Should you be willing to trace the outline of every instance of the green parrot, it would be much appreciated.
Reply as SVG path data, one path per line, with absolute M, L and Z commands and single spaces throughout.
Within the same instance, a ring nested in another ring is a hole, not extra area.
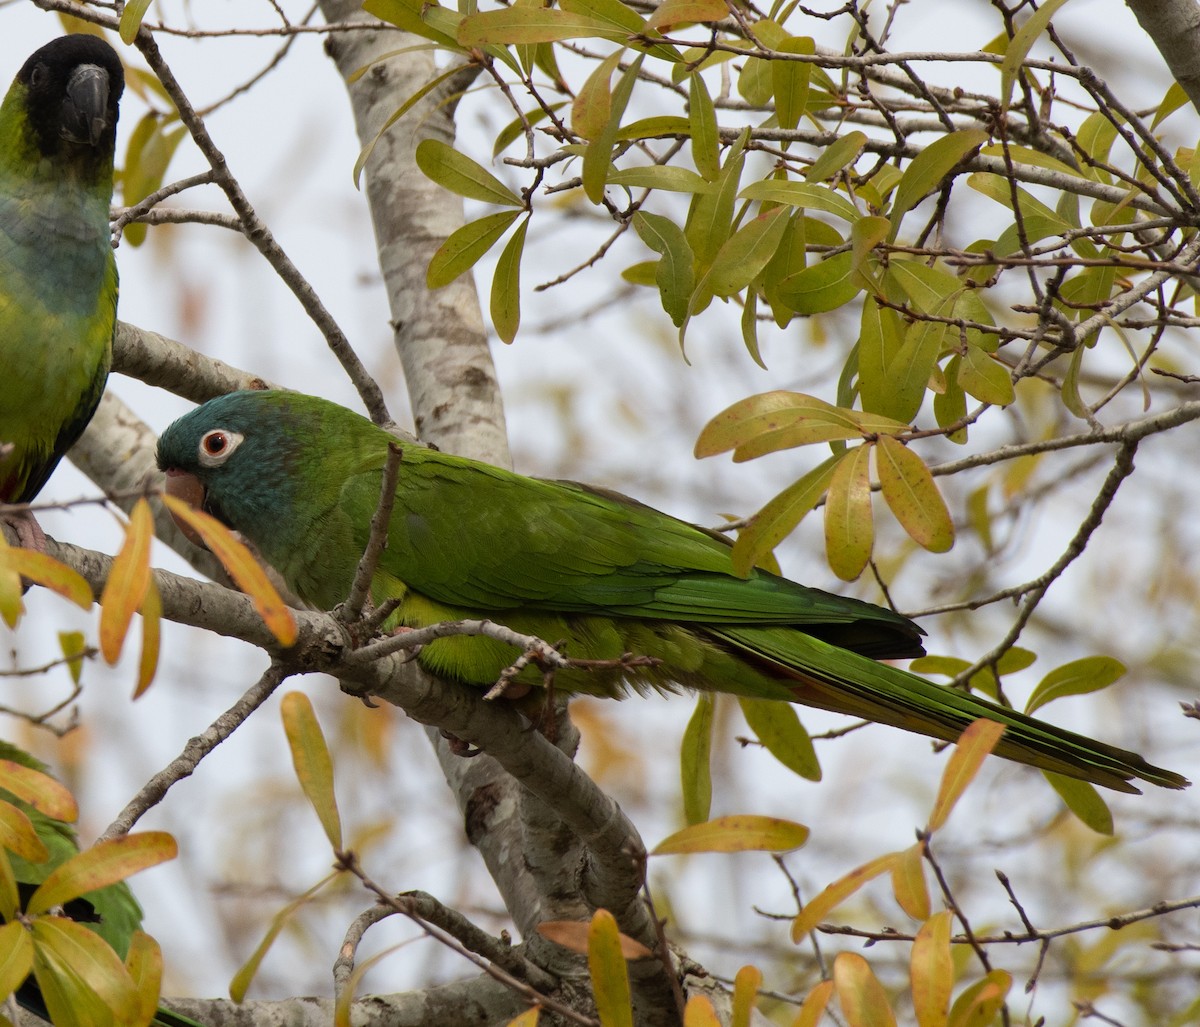
M 118 288 L 108 217 L 112 192 L 116 125 L 124 78 L 121 62 L 109 44 L 91 35 L 68 35 L 47 44 L 28 57 L 0 106 L 0 367 L 0 503 L 27 503 L 37 495 L 65 453 L 82 433 L 100 401 L 111 363 Z M 8 519 L 24 545 L 41 548 L 45 537 L 29 515 Z
M 758 569 L 744 579 L 733 574 L 728 540 L 618 494 L 571 482 L 529 478 L 475 461 L 403 443 L 361 416 L 322 399 L 277 391 L 250 391 L 214 398 L 176 421 L 162 434 L 157 453 L 168 491 L 205 510 L 250 540 L 300 598 L 326 610 L 345 599 L 369 535 L 369 523 L 377 506 L 389 443 L 400 444 L 402 455 L 389 535 L 372 583 L 373 601 L 400 600 L 389 626 L 419 627 L 462 618 L 486 618 L 562 646 L 569 657 L 613 661 L 626 652 L 655 659 L 653 666 L 555 672 L 555 688 L 611 696 L 630 686 L 635 690 L 685 688 L 801 703 L 952 741 L 976 718 L 987 717 L 1008 727 L 996 752 L 1010 759 L 1131 793 L 1134 778 L 1170 788 L 1186 787 L 1186 779 L 1126 752 L 876 661 L 923 655 L 920 627 L 890 610 L 806 587 Z M 521 653 L 492 638 L 454 636 L 423 646 L 417 661 L 434 674 L 486 689 Z M 541 685 L 541 673 L 530 667 L 518 681 Z
M 142 911 L 128 886 L 121 881 L 77 898 L 63 906 L 62 915 L 86 925 L 110 945 L 121 959 L 125 959 L 134 933 L 141 927 Z M 0 789 L 0 799 L 16 805 L 29 819 L 49 854 L 45 862 L 33 863 L 12 852 L 5 852 L 15 877 L 22 906 L 52 871 L 79 852 L 75 831 L 70 824 L 47 816 L 5 790 Z M 18 1005 L 48 1021 L 49 1014 L 36 981 L 32 975 L 16 991 Z M 43 773 L 48 773 L 47 766 L 23 750 L 0 738 L 0 758 Z M 203 1027 L 196 1021 L 161 1007 L 151 1022 L 152 1027 Z

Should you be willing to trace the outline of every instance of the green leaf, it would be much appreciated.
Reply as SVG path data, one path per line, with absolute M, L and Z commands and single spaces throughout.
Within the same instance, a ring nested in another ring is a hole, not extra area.
M 126 45 L 132 44 L 137 35 L 152 0 L 126 0 L 119 22 L 119 36 Z
M 780 203 L 800 208 L 816 210 L 832 214 L 853 224 L 863 216 L 854 205 L 843 196 L 825 186 L 808 182 L 786 181 L 768 179 L 748 184 L 739 194 L 739 198 Z
M 1011 974 L 1004 970 L 991 970 L 985 977 L 962 992 L 952 1006 L 948 1020 L 948 1027 L 979 1027 L 992 1024 L 1003 1006 L 1012 982 Z
M 187 133 L 185 127 L 179 123 L 177 116 L 165 117 L 156 113 L 148 113 L 139 122 L 130 138 L 121 180 L 123 198 L 127 206 L 136 205 L 161 187 L 171 160 L 179 144 Z M 122 237 L 135 247 L 145 240 L 148 225 L 134 222 L 126 225 Z M 131 6 L 127 4 L 125 14 L 130 12 Z
M 690 824 L 699 823 L 707 820 L 711 806 L 712 788 L 710 761 L 714 710 L 714 697 L 710 694 L 705 693 L 697 696 L 696 705 L 684 732 L 681 748 L 681 778 L 685 820 Z
M 944 371 L 945 387 L 943 392 L 934 396 L 933 406 L 935 417 L 939 427 L 945 428 L 964 419 L 967 413 L 966 394 L 961 385 L 959 370 L 962 358 L 956 354 L 947 364 Z M 945 436 L 949 441 L 963 445 L 968 439 L 968 430 L 965 426 Z
M 453 34 L 449 34 L 435 27 L 425 20 L 425 15 L 432 10 L 445 10 L 435 3 L 428 3 L 424 0 L 364 0 L 363 7 L 364 11 L 392 24 L 405 31 L 430 40 L 445 48 L 458 52 L 463 52 Z
M 914 541 L 931 552 L 946 552 L 953 546 L 955 534 L 953 520 L 925 462 L 915 453 L 892 436 L 882 435 L 877 450 L 877 468 L 881 490 L 894 516 Z
M 700 175 L 709 182 L 716 182 L 720 169 L 718 128 L 714 105 L 702 76 L 697 71 L 689 76 L 689 123 L 693 160 Z
M 778 247 L 788 223 L 787 208 L 778 207 L 751 220 L 726 240 L 714 258 L 711 266 L 697 287 L 697 291 L 721 297 L 731 296 L 743 290 L 762 272 Z
M 1114 832 L 1114 824 L 1111 811 L 1102 797 L 1094 786 L 1087 782 L 1048 771 L 1043 771 L 1044 775 L 1066 805 L 1077 818 L 1093 831 L 1106 836 L 1112 836 Z
M 1022 65 L 1037 38 L 1046 30 L 1052 17 L 1062 7 L 1066 0 L 1046 0 L 1022 26 L 1014 35 L 1008 45 L 1001 68 L 1001 88 L 1000 95 L 1002 112 L 1006 112 L 1009 106 L 1017 77 L 1021 71 Z
M 443 287 L 471 268 L 503 235 L 520 216 L 521 211 L 502 211 L 468 223 L 455 230 L 432 257 L 427 272 L 427 286 L 431 289 Z
M 801 116 L 806 112 L 813 64 L 807 62 L 772 59 L 770 63 L 774 95 L 776 102 L 776 113 L 781 129 L 795 130 Z M 811 37 L 792 37 L 784 40 L 775 47 L 779 52 L 801 55 L 811 55 L 815 53 L 815 44 Z
M 958 373 L 958 382 L 966 392 L 982 402 L 998 406 L 1006 406 L 1015 400 L 1015 392 L 1009 370 L 977 346 L 968 345 Z
M 793 705 L 787 702 L 739 697 L 738 701 L 748 725 L 765 748 L 781 763 L 805 779 L 816 781 L 821 780 L 821 770 L 810 736 L 801 723 Z
M 822 151 L 805 172 L 806 182 L 815 183 L 827 180 L 857 160 L 865 147 L 867 137 L 865 133 L 855 130 L 839 138 Z
M 898 185 L 890 214 L 891 228 L 889 238 L 894 239 L 905 214 L 930 193 L 940 188 L 944 179 L 964 158 L 970 151 L 979 147 L 988 139 L 988 133 L 981 129 L 966 129 L 941 136 L 926 147 L 914 158 L 904 172 Z
M 692 200 L 684 230 L 695 257 L 697 268 L 702 271 L 710 267 L 717 253 L 731 233 L 734 207 L 739 183 L 745 160 L 744 137 L 729 153 L 717 177 L 717 188 L 711 192 L 698 195 Z
M 626 69 L 613 92 L 609 116 L 602 129 L 586 147 L 583 160 L 582 179 L 584 191 L 590 201 L 598 205 L 603 200 L 605 185 L 612 166 L 612 154 L 617 134 L 645 55 L 639 55 Z
M 689 169 L 666 165 L 650 165 L 616 170 L 608 175 L 608 182 L 614 185 L 694 194 L 713 191 L 714 185 Z
M 631 997 L 627 966 L 621 947 L 620 935 L 615 918 L 607 910 L 599 909 L 593 914 L 588 933 L 588 965 L 596 1008 L 601 1027 L 634 1027 Z
M 475 161 L 440 140 L 429 138 L 419 143 L 415 151 L 416 162 L 421 171 L 434 182 L 461 196 L 486 202 L 519 207 L 525 206 L 523 201 L 498 179 Z M 508 13 L 517 13 L 519 9 L 509 9 Z
M 862 289 L 861 281 L 853 272 L 853 255 L 849 252 L 843 252 L 823 260 L 783 279 L 778 285 L 779 298 L 798 314 L 808 315 L 835 310 L 849 303 Z
M 696 24 L 721 20 L 729 15 L 728 8 L 724 0 L 664 0 L 655 9 L 647 23 L 650 28 L 669 30 L 687 24 Z
M 873 295 L 868 294 L 863 303 L 860 321 L 860 331 L 857 350 L 858 386 L 864 410 L 886 415 L 900 412 L 900 406 L 893 398 L 889 371 L 903 345 L 903 327 L 897 312 L 878 303 Z
M 766 851 L 781 852 L 791 851 L 804 845 L 810 833 L 808 828 L 796 822 L 771 817 L 752 815 L 731 815 L 700 823 L 696 823 L 667 837 L 651 850 L 651 855 L 665 855 L 716 852 Z
M 623 28 L 616 28 L 608 21 L 585 14 L 554 8 L 511 7 L 472 14 L 464 18 L 459 25 L 456 37 L 459 44 L 466 47 L 477 47 L 489 44 L 522 44 L 552 42 L 578 38 L 598 38 L 625 44 L 631 34 Z
M 648 27 L 645 18 L 619 0 L 560 0 L 558 6 L 564 11 L 594 19 L 598 19 L 610 26 L 614 33 L 613 37 L 633 48 L 677 66 L 682 60 L 680 53 L 675 47 L 664 44 L 649 44 L 638 41 L 632 37 L 646 35 Z
M 869 462 L 872 445 L 865 443 L 844 452 L 830 479 L 826 501 L 824 523 L 827 561 L 834 573 L 844 580 L 854 580 L 859 576 L 870 558 L 873 545 L 873 522 L 869 474 Z
M 498 336 L 504 343 L 511 343 L 515 337 L 520 323 L 520 263 L 530 218 L 526 217 L 519 225 L 502 252 L 496 266 L 492 284 L 490 307 L 493 323 Z
M 682 325 L 686 318 L 694 281 L 693 255 L 683 230 L 667 217 L 639 210 L 634 214 L 633 225 L 639 236 L 648 247 L 661 255 L 655 275 L 664 308 L 676 326 Z
M 324 736 L 309 697 L 300 691 L 286 693 L 281 703 L 281 715 L 297 778 L 305 794 L 317 815 L 332 847 L 336 850 L 342 849 L 342 831 L 334 787 L 332 761 Z
M 1025 712 L 1031 713 L 1050 702 L 1068 696 L 1086 694 L 1106 688 L 1125 675 L 1126 667 L 1119 661 L 1109 656 L 1093 656 L 1075 660 L 1058 667 L 1048 673 L 1036 687 L 1026 703 Z
M 749 525 L 740 531 L 731 554 L 732 565 L 735 573 L 743 577 L 794 530 L 807 513 L 811 511 L 825 494 L 839 458 L 835 456 L 828 458 L 775 497 L 753 516 Z

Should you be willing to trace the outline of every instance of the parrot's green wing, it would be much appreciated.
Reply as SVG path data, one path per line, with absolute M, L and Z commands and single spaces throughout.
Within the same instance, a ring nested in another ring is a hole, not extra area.
M 140 929 L 143 913 L 127 884 L 119 882 L 77 897 L 64 905 L 62 915 L 85 925 L 109 944 L 121 959 L 126 958 L 135 932 Z M 0 800 L 14 805 L 28 817 L 49 855 L 44 861 L 35 863 L 9 851 L 0 853 L 0 858 L 7 857 L 13 872 L 22 906 L 53 871 L 79 852 L 78 840 L 71 825 L 48 816 L 1 788 Z M 32 975 L 17 989 L 16 998 L 22 1007 L 45 1019 L 50 1017 L 36 982 Z M 6 741 L 0 739 L 0 758 L 45 773 L 48 768 L 30 754 Z M 165 1008 L 159 1008 L 152 1022 L 152 1027 L 204 1027 L 195 1021 Z
M 111 46 L 91 35 L 58 38 L 30 56 L 0 105 L 0 364 L 4 368 L 0 391 L 0 502 L 28 502 L 38 493 L 63 455 L 82 433 L 100 400 L 110 366 L 117 299 L 117 273 L 109 236 L 108 211 L 112 193 L 116 119 L 124 80 L 121 64 Z

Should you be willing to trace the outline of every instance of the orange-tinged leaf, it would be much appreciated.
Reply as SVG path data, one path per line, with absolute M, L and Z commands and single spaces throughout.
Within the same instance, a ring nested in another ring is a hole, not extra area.
M 0 845 L 0 920 L 9 923 L 15 921 L 17 914 L 20 910 L 20 897 L 18 885 L 8 852 Z
M 628 973 L 625 960 L 621 950 L 618 927 L 615 919 L 609 911 L 600 908 L 594 913 L 589 927 L 588 942 L 588 965 L 598 1017 L 602 1027 L 634 1027 Z
M 611 108 L 611 77 L 619 65 L 622 52 L 618 50 L 599 64 L 589 76 L 579 91 L 572 105 L 572 128 L 581 138 L 590 140 L 597 137 L 609 120 Z
M 0 799 L 0 847 L 13 852 L 30 863 L 41 863 L 48 859 L 49 855 L 47 848 L 38 836 L 35 828 L 27 815 L 15 805 Z
M 848 1027 L 895 1027 L 896 1022 L 885 991 L 865 959 L 856 953 L 842 952 L 835 958 L 833 968 L 833 981 Z
M 722 1027 L 721 1021 L 710 999 L 704 995 L 695 994 L 690 996 L 685 1006 L 683 1022 L 684 1027 Z
M 751 1027 L 758 993 L 762 985 L 763 978 L 760 969 L 751 965 L 740 967 L 735 977 L 733 993 L 730 1027 Z
M 166 832 L 148 831 L 100 842 L 72 857 L 51 872 L 30 898 L 26 907 L 29 914 L 34 915 L 64 904 L 81 895 L 124 880 L 135 873 L 176 857 L 178 851 L 175 839 Z
M 332 761 L 324 736 L 310 700 L 306 694 L 293 690 L 285 695 L 281 703 L 281 714 L 297 777 L 306 796 L 314 808 L 331 845 L 336 850 L 342 849 L 342 831 L 334 788 Z
M 923 921 L 929 918 L 931 909 L 928 889 L 924 871 L 924 854 L 925 846 L 923 842 L 918 842 L 900 853 L 891 871 L 894 896 L 904 912 L 914 919 Z
M 13 567 L 12 563 L 19 548 L 10 545 L 2 532 L 0 532 L 0 616 L 10 628 L 15 628 L 25 609 L 22 597 L 22 584 L 20 576 Z
M 708 821 L 711 806 L 712 788 L 710 759 L 714 710 L 714 698 L 710 693 L 697 695 L 695 708 L 685 729 L 680 751 L 680 768 L 685 820 L 691 825 Z
M 784 852 L 801 847 L 808 838 L 809 828 L 793 821 L 757 815 L 729 815 L 687 827 L 668 836 L 652 850 L 651 855 L 660 855 L 708 852 L 769 851 Z
M 947 1027 L 947 1018 L 954 981 L 954 969 L 950 943 L 953 915 L 948 911 L 942 911 L 930 917 L 918 932 L 911 951 L 910 968 L 913 1003 L 918 1027 Z
M 0 759 L 0 789 L 4 789 L 50 818 L 72 823 L 77 819 L 78 811 L 74 797 L 64 785 L 48 774 L 5 759 Z
M 134 933 L 125 962 L 138 999 L 138 1024 L 149 1024 L 156 1012 L 160 995 L 163 964 L 161 950 L 154 938 L 140 930 Z
M 1005 970 L 992 970 L 985 977 L 962 993 L 954 1003 L 948 1019 L 948 1027 L 989 1027 L 1002 1007 L 1012 983 L 1011 975 Z
M 65 1025 L 106 1024 L 136 1024 L 139 1003 L 136 990 L 126 968 L 108 943 L 84 925 L 60 916 L 36 917 L 31 926 L 34 949 L 34 974 L 54 1023 Z
M 540 1011 L 540 1007 L 534 1006 L 510 1021 L 506 1027 L 536 1027 L 539 1021 Z
M 44 553 L 22 548 L 11 547 L 7 556 L 7 565 L 30 581 L 52 590 L 85 610 L 90 609 L 93 601 L 92 589 L 83 577 L 71 568 Z
M 628 65 L 612 93 L 608 119 L 596 135 L 585 147 L 581 176 L 584 191 L 591 203 L 598 204 L 602 202 L 608 175 L 612 169 L 613 150 L 622 119 L 638 77 L 644 56 L 640 55 Z
M 793 922 L 791 932 L 792 940 L 797 942 L 822 922 L 827 914 L 867 882 L 891 869 L 899 856 L 895 852 L 878 857 L 857 868 L 828 886 L 804 906 Z
M 131 512 L 124 543 L 112 563 L 110 572 L 101 596 L 100 647 L 105 660 L 112 666 L 119 658 L 133 615 L 143 603 L 150 578 L 150 543 L 153 536 L 153 519 L 148 502 L 144 498 L 138 500 Z
M 830 980 L 825 980 L 816 985 L 805 998 L 795 1018 L 792 1022 L 791 1027 L 817 1027 L 833 994 L 834 982 Z
M 934 831 L 942 827 L 958 800 L 974 778 L 985 758 L 991 753 L 1003 734 L 1004 726 L 996 722 L 981 718 L 969 725 L 960 736 L 944 770 L 938 793 L 929 822 L 929 830 Z
M 33 947 L 31 935 L 21 923 L 9 922 L 0 927 L 0 1003 L 26 979 L 30 972 L 33 964 Z
M 871 443 L 864 443 L 843 453 L 830 479 L 824 518 L 826 554 L 830 567 L 842 580 L 851 581 L 858 577 L 869 561 L 873 545 L 873 521 L 869 474 Z
M 299 634 L 295 619 L 264 571 L 247 548 L 225 526 L 209 515 L 170 495 L 163 495 L 162 501 L 176 518 L 188 524 L 201 538 L 222 564 L 233 580 L 249 597 L 267 627 L 281 644 L 286 647 L 294 644 Z
M 162 608 L 160 593 L 151 577 L 141 609 L 143 628 L 143 639 L 139 665 L 138 678 L 133 695 L 134 699 L 140 697 L 153 681 L 157 669 L 161 638 Z
M 729 10 L 725 0 L 665 0 L 656 7 L 647 24 L 649 28 L 668 29 L 687 23 L 701 23 L 721 20 L 728 16 Z
M 892 436 L 879 437 L 877 468 L 881 490 L 894 516 L 914 541 L 931 552 L 946 552 L 953 546 L 955 535 L 953 520 L 924 460 Z
M 545 921 L 537 925 L 538 933 L 553 942 L 572 951 L 587 955 L 591 928 L 588 921 Z M 653 957 L 653 952 L 641 943 L 622 933 L 618 933 L 621 956 L 626 960 L 635 960 Z

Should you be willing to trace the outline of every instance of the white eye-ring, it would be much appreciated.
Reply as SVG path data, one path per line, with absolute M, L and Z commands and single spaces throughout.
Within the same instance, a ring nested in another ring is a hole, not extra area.
M 221 466 L 243 441 L 243 436 L 239 433 L 225 429 L 213 429 L 203 435 L 200 441 L 198 451 L 198 458 L 201 465 L 209 468 Z

